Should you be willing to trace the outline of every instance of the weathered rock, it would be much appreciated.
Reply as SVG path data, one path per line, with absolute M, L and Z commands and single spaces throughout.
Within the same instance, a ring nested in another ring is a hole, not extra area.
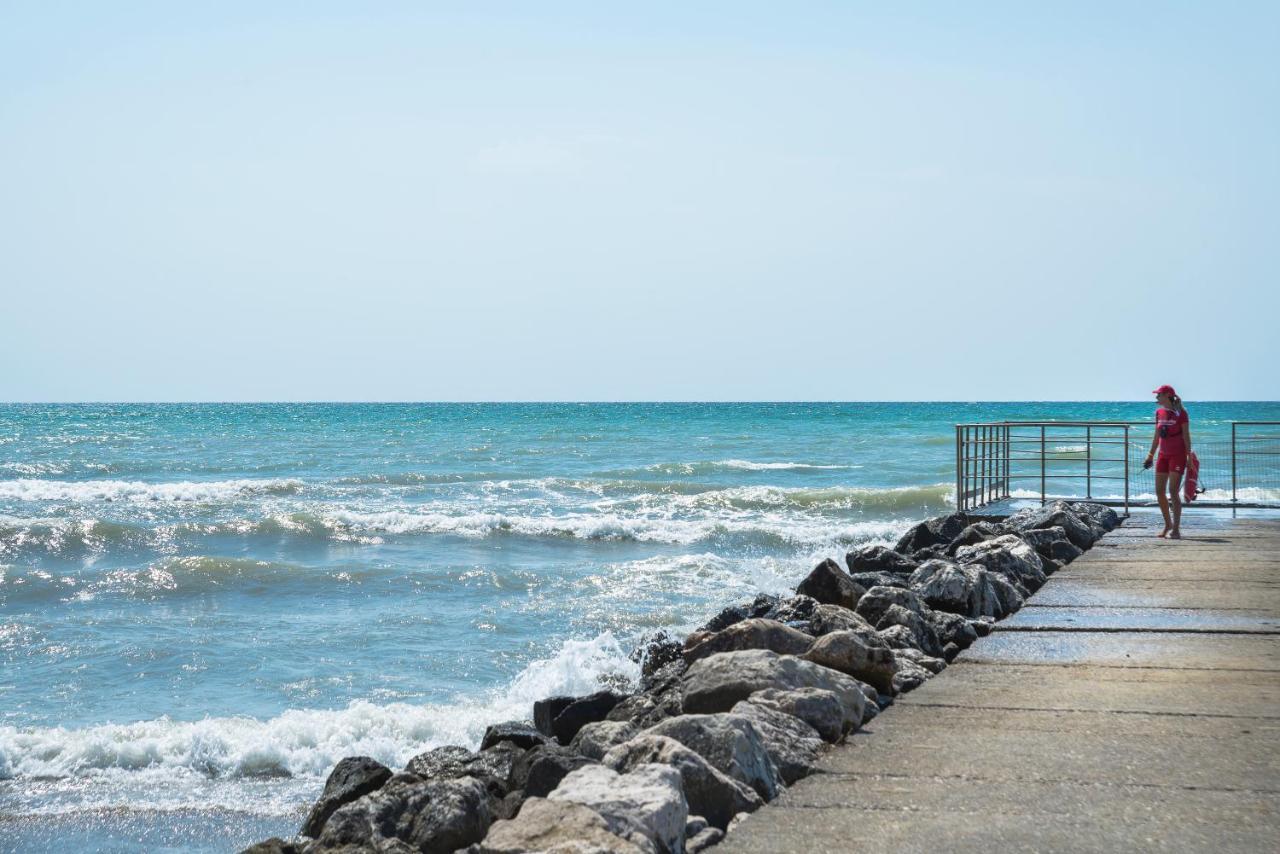
M 1056 562 L 1060 565 L 1064 565 L 1074 560 L 1078 557 L 1083 554 L 1083 550 L 1080 549 L 1072 543 L 1066 541 L 1062 542 L 1056 542 L 1051 545 L 1042 559 L 1046 558 Z
M 987 572 L 987 578 L 999 604 L 999 611 L 1001 618 L 1006 617 L 1018 611 L 1023 606 L 1025 599 L 1023 591 L 1013 584 L 1001 574 Z
M 891 649 L 874 630 L 851 631 L 847 630 L 828 633 L 820 637 L 806 653 L 801 657 L 816 664 L 839 671 L 871 685 L 880 693 L 892 694 L 892 678 L 897 669 Z
M 596 764 L 598 760 L 583 755 L 570 748 L 552 744 L 538 745 L 519 756 L 513 764 L 508 781 L 509 790 L 523 790 L 525 797 L 545 797 L 554 790 L 564 777 L 573 771 L 591 764 Z
M 708 637 L 693 648 L 684 650 L 684 660 L 690 664 L 700 659 L 721 652 L 732 652 L 745 649 L 770 649 L 781 655 L 798 655 L 813 645 L 813 637 L 776 621 L 752 617 Z
M 912 591 L 894 587 L 878 587 L 869 589 L 859 602 L 856 613 L 876 628 L 890 607 L 896 605 L 918 614 L 927 607 L 917 594 Z
M 303 854 L 304 844 L 291 840 L 285 840 L 278 837 L 272 837 L 242 850 L 239 854 Z
M 599 760 L 612 748 L 633 738 L 639 730 L 628 721 L 601 721 L 584 725 L 570 744 L 571 749 L 589 758 Z
M 488 726 L 481 741 L 481 751 L 487 750 L 503 741 L 508 741 L 522 749 L 528 749 L 540 744 L 546 744 L 549 739 L 526 721 L 510 721 Z
M 1088 523 L 1084 522 L 1070 504 L 1060 501 L 1044 507 L 1023 509 L 1005 519 L 1005 526 L 1012 530 L 1023 531 L 1061 526 L 1072 543 L 1083 550 L 1087 550 L 1098 539 L 1098 535 Z
M 508 781 L 513 763 L 523 752 L 519 747 L 508 741 L 502 741 L 487 750 L 477 753 L 455 746 L 440 747 L 415 756 L 406 766 L 405 771 L 427 780 L 454 779 L 466 776 L 481 780 L 494 798 L 501 799 L 508 791 Z
M 789 785 L 811 774 L 822 750 L 823 742 L 816 730 L 805 722 L 789 714 L 745 700 L 733 706 L 732 713 L 740 715 L 752 721 L 763 740 L 770 757 L 782 778 L 783 782 Z
M 941 656 L 944 643 L 939 637 L 933 625 L 922 617 L 920 612 L 913 611 L 901 605 L 895 603 L 889 605 L 876 625 L 882 636 L 885 630 L 893 626 L 899 626 L 907 630 L 911 645 L 931 655 Z M 892 641 L 885 639 L 892 645 Z
M 515 818 L 494 823 L 482 842 L 468 849 L 468 854 L 528 854 L 532 852 L 553 852 L 559 854 L 648 854 L 654 849 L 648 844 L 641 847 L 613 833 L 605 819 L 597 812 L 583 805 L 567 801 L 552 801 L 541 798 L 529 798 Z
M 683 707 L 686 712 L 725 712 L 756 691 L 770 689 L 818 688 L 832 691 L 838 696 L 848 715 L 862 721 L 866 699 L 857 680 L 837 671 L 791 656 L 780 656 L 768 650 L 750 650 L 738 652 L 723 653 L 700 660 L 690 667 L 683 680 Z
M 645 731 L 641 734 L 663 736 L 673 739 L 701 756 L 712 766 L 731 778 L 748 786 L 765 801 L 772 800 L 778 793 L 782 784 L 780 775 L 769 754 L 763 738 L 750 720 L 740 715 L 722 713 L 705 715 L 688 714 L 666 720 Z
M 1006 535 L 974 545 L 962 548 L 956 552 L 956 561 L 962 564 L 980 564 L 989 572 L 999 573 L 1012 583 L 1032 592 L 1039 588 L 1046 579 L 1041 558 L 1032 547 L 1016 535 Z
M 857 726 L 857 722 L 846 715 L 844 708 L 836 694 L 828 690 L 813 688 L 801 688 L 788 690 L 768 689 L 752 693 L 748 698 L 749 702 L 797 717 L 815 729 L 823 740 L 830 742 L 839 742 L 850 731 Z
M 765 619 L 771 619 L 802 631 L 809 633 L 809 622 L 819 604 L 814 598 L 804 595 L 797 595 L 780 601 L 777 606 L 764 615 Z
M 997 604 L 988 583 L 985 590 L 992 595 L 984 597 L 978 569 L 969 569 L 968 573 L 957 564 L 939 560 L 932 560 L 923 564 L 910 576 L 909 587 L 931 608 L 975 617 L 982 614 L 984 605 L 990 608 Z
M 905 659 L 899 662 L 900 666 L 894 677 L 895 687 L 899 693 L 905 693 L 913 690 L 928 680 L 933 674 L 919 665 Z
M 796 588 L 797 593 L 811 597 L 820 603 L 837 605 L 853 609 L 865 590 L 854 582 L 846 572 L 833 560 L 827 559 L 814 568 L 810 573 Z
M 686 841 L 686 854 L 700 854 L 720 843 L 725 838 L 725 833 L 720 829 L 713 827 L 708 827 Z
M 1001 525 L 984 521 L 971 524 L 964 528 L 947 546 L 947 554 L 952 555 L 961 547 L 974 544 L 1000 536 L 1009 532 Z
M 814 610 L 810 618 L 810 630 L 815 637 L 835 631 L 852 630 L 862 630 L 874 628 L 871 624 L 856 612 L 844 607 L 830 604 L 820 604 Z
M 300 831 L 303 836 L 315 837 L 319 835 L 329 817 L 339 808 L 382 787 L 392 776 L 390 769 L 370 757 L 359 756 L 345 758 L 339 761 L 331 772 L 320 797 L 310 811 Z
M 894 574 L 886 572 L 859 572 L 849 575 L 854 582 L 866 589 L 877 586 L 884 586 L 901 588 L 905 589 L 909 587 L 908 580 L 909 576 L 904 574 Z
M 1121 524 L 1121 517 L 1111 508 L 1104 505 L 1090 502 L 1076 502 L 1070 506 L 1077 513 L 1075 514 L 1082 517 L 1086 515 L 1092 519 L 1106 532 L 1112 531 Z
M 943 658 L 929 656 L 912 647 L 903 649 L 895 649 L 894 653 L 900 667 L 903 666 L 904 659 L 914 664 L 921 666 L 931 674 L 938 674 L 948 665 Z
M 943 611 L 931 610 L 923 615 L 922 619 L 931 626 L 943 646 L 953 644 L 960 650 L 967 648 L 979 637 L 967 618 Z
M 574 695 L 558 695 L 535 701 L 533 708 L 533 719 L 535 728 L 542 734 L 549 738 L 554 737 L 553 721 L 557 715 L 577 699 Z
M 685 834 L 686 839 L 693 837 L 707 827 L 710 826 L 705 817 L 691 814 L 686 821 Z
M 682 653 L 677 659 L 666 664 L 641 678 L 640 687 L 643 692 L 661 692 L 664 688 L 676 683 L 687 667 Z
M 669 766 L 642 763 L 623 775 L 604 765 L 594 765 L 571 772 L 548 798 L 552 801 L 566 801 L 584 805 L 601 815 L 613 833 L 636 843 L 638 834 L 648 839 L 660 854 L 681 854 L 684 850 L 684 831 L 688 813 L 679 772 Z
M 678 678 L 675 686 L 665 690 L 633 695 L 622 700 L 606 717 L 606 721 L 624 721 L 632 723 L 639 731 L 668 718 L 682 714 L 682 687 Z
M 674 739 L 658 735 L 642 735 L 610 750 L 604 757 L 604 764 L 620 773 L 626 773 L 641 765 L 654 763 L 673 767 L 681 776 L 684 794 L 691 811 L 722 830 L 738 812 L 752 812 L 763 804 L 761 797 L 747 784 L 729 776 L 712 765 L 698 753 Z
M 900 552 L 877 545 L 868 545 L 847 553 L 846 564 L 850 574 L 865 573 L 885 573 L 893 575 L 909 575 L 918 565 L 912 558 Z
M 769 594 L 760 594 L 752 602 L 727 607 L 706 623 L 697 631 L 718 632 L 737 622 L 754 617 L 764 617 L 772 610 L 778 606 L 781 600 L 777 597 Z
M 339 808 L 329 818 L 311 850 L 316 853 L 342 849 L 347 846 L 380 851 L 408 850 L 413 851 L 453 851 L 483 839 L 492 821 L 488 794 L 483 784 L 471 777 L 426 782 L 415 775 L 400 774 L 394 776 L 381 788 Z
M 663 667 L 682 658 L 683 642 L 673 636 L 663 629 L 655 633 L 644 636 L 630 656 L 631 660 L 640 665 L 642 685 L 645 679 Z
M 955 513 L 945 516 L 932 518 L 912 526 L 899 540 L 893 550 L 901 554 L 909 554 L 936 545 L 947 546 L 971 522 L 965 514 Z
M 575 699 L 556 715 L 552 723 L 553 736 L 562 744 L 569 744 L 584 724 L 605 720 L 607 715 L 624 697 L 612 691 L 605 690 Z

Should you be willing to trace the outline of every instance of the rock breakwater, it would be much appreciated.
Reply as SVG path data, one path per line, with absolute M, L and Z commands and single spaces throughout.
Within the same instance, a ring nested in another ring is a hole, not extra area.
M 777 797 L 789 785 L 813 772 L 822 754 L 903 694 L 925 683 L 1001 619 L 1017 611 L 1048 577 L 1121 523 L 1116 513 L 1100 504 L 1059 502 L 996 520 L 955 514 L 923 521 L 906 532 L 892 550 L 874 545 L 848 553 L 844 567 L 829 558 L 813 569 L 790 598 L 767 595 L 724 609 L 683 640 L 659 633 L 635 650 L 643 677 L 630 693 L 609 685 L 586 697 L 547 697 L 530 709 L 530 719 L 492 725 L 477 751 L 450 746 L 422 753 L 398 773 L 365 756 L 340 761 L 297 837 L 264 841 L 246 850 L 255 854 L 327 854 L 331 852 L 628 852 L 694 854 L 716 845 L 737 820 Z

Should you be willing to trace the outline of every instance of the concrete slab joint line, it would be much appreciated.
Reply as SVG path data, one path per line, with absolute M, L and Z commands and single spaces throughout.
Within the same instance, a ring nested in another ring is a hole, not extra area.
M 798 781 L 774 802 L 737 824 L 716 852 L 975 851 L 1184 851 L 1247 852 L 1280 850 L 1280 622 L 1280 515 L 1242 519 L 1192 516 L 1188 540 L 1158 541 L 1159 517 L 1139 510 L 1120 528 L 1053 575 L 1020 612 L 961 654 L 952 665 L 895 704 L 820 761 L 820 773 Z

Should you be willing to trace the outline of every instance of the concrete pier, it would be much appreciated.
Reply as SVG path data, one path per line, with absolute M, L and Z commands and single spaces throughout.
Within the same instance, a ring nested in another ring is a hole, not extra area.
M 736 827 L 717 852 L 1190 851 L 1280 851 L 1280 519 L 1210 517 L 1189 510 L 1183 541 L 1159 541 L 1160 516 L 1140 512 L 1051 579 L 1023 608 L 924 686 L 899 700 L 823 761 L 824 768 Z

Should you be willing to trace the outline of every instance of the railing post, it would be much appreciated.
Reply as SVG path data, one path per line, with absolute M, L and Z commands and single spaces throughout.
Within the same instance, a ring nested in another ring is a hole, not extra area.
M 955 429 L 956 433 L 955 439 L 956 445 L 956 500 L 957 510 L 963 512 L 964 508 L 963 503 L 962 447 L 962 441 L 961 437 L 963 428 L 961 425 L 956 425 Z
M 1232 471 L 1232 501 L 1233 505 L 1237 503 L 1237 455 L 1236 432 L 1237 424 L 1233 420 L 1232 424 L 1231 447 Z
M 1041 424 L 1040 431 L 1041 437 L 1040 448 L 1041 476 L 1041 500 L 1042 506 L 1047 503 L 1046 498 L 1046 461 L 1045 426 Z
M 1125 488 L 1124 492 L 1125 512 L 1125 517 L 1129 517 L 1129 499 L 1130 489 L 1129 460 L 1130 454 L 1129 427 L 1126 423 L 1124 427 L 1124 480 Z
M 1091 426 L 1086 426 L 1086 497 L 1092 499 L 1091 482 Z
M 1011 496 L 1009 481 L 1010 479 L 1010 466 L 1011 462 L 1010 457 L 1011 450 L 1010 435 L 1010 427 L 1006 424 L 1003 429 L 1003 448 L 1004 464 L 1003 468 L 1004 478 L 1003 485 L 1004 499 L 1008 500 Z

